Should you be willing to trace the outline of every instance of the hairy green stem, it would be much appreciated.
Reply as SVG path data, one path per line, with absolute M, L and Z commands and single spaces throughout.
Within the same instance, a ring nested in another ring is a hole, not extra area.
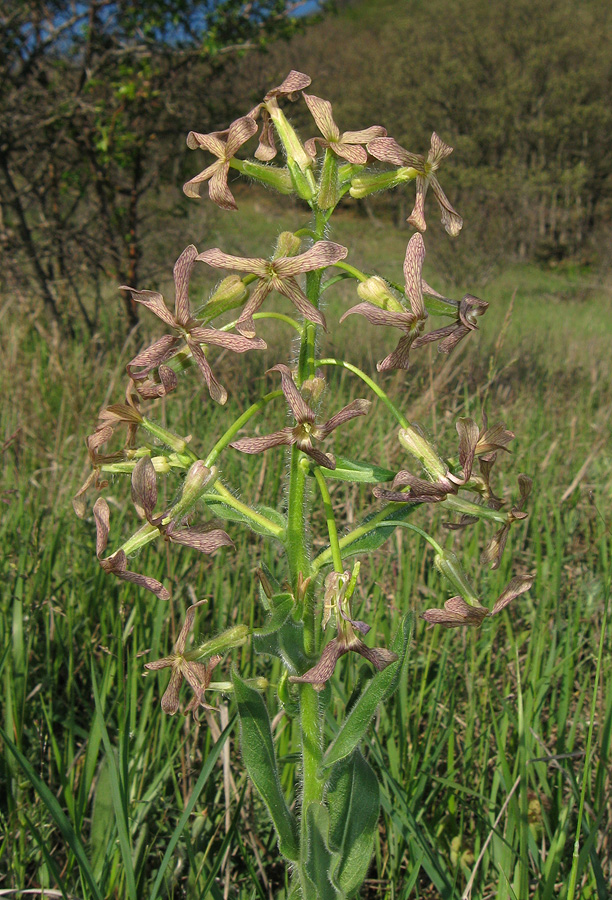
M 221 499 L 223 503 L 239 512 L 247 518 L 256 523 L 265 530 L 281 541 L 284 537 L 284 529 L 263 515 L 257 512 L 247 505 L 238 500 L 226 487 L 217 481 L 214 486 L 215 493 L 205 494 L 202 499 L 206 502 L 208 500 L 213 500 L 217 501 Z
M 334 565 L 336 572 L 341 573 L 344 571 L 343 566 L 336 524 L 331 499 L 325 478 L 319 466 L 314 466 L 314 474 L 320 491 L 325 513 L 330 543 L 330 548 Z
M 214 463 L 220 453 L 232 440 L 238 432 L 249 420 L 254 415 L 264 408 L 268 403 L 277 398 L 284 396 L 282 390 L 277 390 L 269 393 L 261 398 L 244 412 L 230 427 L 215 444 L 205 460 L 205 465 L 209 467 Z

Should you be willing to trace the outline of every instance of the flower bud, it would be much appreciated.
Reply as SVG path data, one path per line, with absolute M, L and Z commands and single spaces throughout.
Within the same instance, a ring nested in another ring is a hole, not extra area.
M 338 173 L 338 164 L 336 155 L 327 148 L 325 155 L 323 165 L 321 171 L 319 185 L 319 192 L 317 202 L 320 209 L 326 210 L 334 208 L 340 199 Z
M 398 433 L 399 443 L 409 452 L 420 461 L 423 466 L 428 473 L 434 480 L 439 482 L 445 479 L 448 468 L 441 459 L 433 447 L 430 443 L 416 426 L 412 425 L 407 428 L 401 428 Z
M 285 195 L 292 193 L 293 187 L 290 175 L 287 169 L 266 165 L 248 160 L 234 160 L 231 165 L 237 169 L 244 175 L 262 183 Z
M 372 276 L 365 281 L 358 284 L 357 288 L 357 292 L 360 298 L 382 309 L 389 310 L 395 312 L 405 312 L 404 308 L 397 298 L 395 297 L 386 281 L 379 276 Z
M 313 159 L 309 156 L 295 131 L 276 102 L 274 100 L 267 102 L 267 107 L 277 132 L 286 152 L 288 163 L 293 160 L 302 172 L 312 171 Z
M 188 472 L 185 479 L 182 492 L 179 501 L 170 509 L 169 514 L 172 519 L 176 521 L 186 514 L 195 504 L 203 492 L 205 488 L 211 487 L 216 479 L 219 470 L 214 466 L 209 469 L 200 459 L 193 463 Z
M 360 199 L 373 193 L 394 188 L 400 184 L 414 179 L 418 174 L 416 170 L 411 167 L 402 167 L 393 171 L 376 173 L 366 173 L 354 176 L 351 182 L 350 195 L 356 199 Z
M 227 277 L 222 280 L 215 289 L 201 313 L 205 322 L 209 321 L 221 314 L 229 310 L 239 306 L 248 298 L 248 290 L 239 275 L 234 274 Z
M 445 577 L 449 581 L 453 588 L 470 606 L 481 607 L 482 605 L 479 600 L 474 589 L 462 568 L 456 555 L 451 551 L 444 551 L 435 555 L 435 566 Z
M 302 383 L 301 391 L 304 398 L 310 405 L 316 404 L 320 398 L 325 388 L 325 379 L 319 375 L 308 379 Z
M 194 650 L 186 654 L 186 658 L 193 660 L 201 660 L 213 656 L 223 654 L 232 649 L 243 645 L 247 641 L 249 634 L 249 630 L 248 626 L 243 624 L 234 626 L 214 637 L 205 641 Z
M 299 254 L 301 247 L 301 239 L 291 232 L 286 231 L 279 234 L 274 252 L 273 259 L 277 259 L 281 257 L 293 257 Z

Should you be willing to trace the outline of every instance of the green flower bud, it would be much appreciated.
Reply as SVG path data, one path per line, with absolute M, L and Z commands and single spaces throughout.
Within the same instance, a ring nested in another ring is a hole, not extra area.
M 248 297 L 248 290 L 239 275 L 234 274 L 223 279 L 218 285 L 209 299 L 202 311 L 203 320 L 207 322 L 227 311 L 241 305 Z
M 249 634 L 249 630 L 248 626 L 243 624 L 234 626 L 214 637 L 205 641 L 194 650 L 185 655 L 185 658 L 192 660 L 202 660 L 217 655 L 221 655 L 234 648 L 242 646 L 247 641 Z
M 338 169 L 338 164 L 336 155 L 330 149 L 326 149 L 325 155 L 320 177 L 318 200 L 317 200 L 319 208 L 325 210 L 334 208 L 338 203 L 340 196 L 339 192 Z
M 400 444 L 417 459 L 419 460 L 432 479 L 439 482 L 445 479 L 448 468 L 438 455 L 434 448 L 417 427 L 413 425 L 399 430 L 398 435 Z
M 172 520 L 177 521 L 183 517 L 195 504 L 206 488 L 210 488 L 216 479 L 219 470 L 214 466 L 209 469 L 201 460 L 197 460 L 191 467 L 188 472 L 185 479 L 181 496 L 177 503 L 170 509 L 168 514 Z
M 286 118 L 282 111 L 275 102 L 269 102 L 267 107 L 280 139 L 284 147 L 287 157 L 287 161 L 294 161 L 302 172 L 312 171 L 313 159 L 309 156 L 295 131 Z
M 365 281 L 358 284 L 357 288 L 357 292 L 360 298 L 382 309 L 403 313 L 406 311 L 400 302 L 394 295 L 386 281 L 379 276 L 372 276 Z
M 402 167 L 393 171 L 376 173 L 366 173 L 354 176 L 351 182 L 350 195 L 356 199 L 360 199 L 373 193 L 386 190 L 392 189 L 401 184 L 414 179 L 418 175 L 417 171 L 411 167 Z
M 279 234 L 274 252 L 273 259 L 277 259 L 281 257 L 293 257 L 299 254 L 301 247 L 301 239 L 291 232 L 286 231 Z

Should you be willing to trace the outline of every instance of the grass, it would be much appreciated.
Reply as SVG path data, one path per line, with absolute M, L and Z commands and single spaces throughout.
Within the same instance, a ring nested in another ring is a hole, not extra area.
M 610 293 L 594 273 L 512 266 L 490 281 L 482 293 L 491 305 L 480 330 L 447 360 L 425 350 L 410 372 L 389 376 L 385 385 L 407 413 L 427 427 L 445 453 L 456 453 L 455 418 L 463 414 L 505 421 L 517 434 L 512 456 L 498 461 L 506 495 L 516 497 L 519 471 L 535 478 L 529 519 L 513 531 L 500 571 L 484 570 L 478 560 L 487 537 L 484 527 L 444 534 L 440 510 L 421 509 L 417 521 L 460 553 L 484 598 L 496 598 L 513 573 L 537 572 L 534 588 L 476 634 L 415 627 L 407 681 L 377 715 L 366 750 L 382 781 L 383 811 L 364 899 L 567 898 L 582 789 L 585 793 L 576 866 L 578 897 L 609 897 L 612 865 L 611 781 L 612 687 L 610 632 L 603 634 L 608 602 L 612 473 L 610 457 Z M 135 346 L 123 346 L 109 310 L 98 340 L 87 346 L 62 347 L 37 321 L 18 316 L 7 302 L 2 311 L 6 329 L 2 409 L 0 669 L 3 687 L 0 757 L 0 890 L 59 890 L 54 896 L 93 898 L 283 898 L 286 880 L 262 805 L 243 780 L 231 697 L 219 697 L 221 712 L 198 726 L 160 713 L 164 677 L 143 677 L 143 662 L 167 653 L 185 609 L 194 599 L 211 598 L 196 622 L 202 636 L 238 622 L 262 623 L 252 572 L 261 561 L 280 573 L 279 552 L 230 524 L 237 551 L 206 558 L 149 547 L 138 560 L 139 568 L 173 586 L 171 605 L 104 576 L 96 562 L 93 521 L 74 519 L 69 500 L 87 472 L 82 441 L 101 405 L 121 399 L 122 368 Z M 427 549 L 402 531 L 362 564 L 360 617 L 369 619 L 377 645 L 390 640 L 402 611 L 419 612 L 448 595 Z M 278 229 L 295 224 L 268 207 L 266 194 L 240 218 L 203 221 L 198 249 L 217 244 L 229 253 L 268 253 Z M 362 221 L 342 215 L 334 238 L 352 247 L 351 262 L 400 278 L 406 235 L 388 228 L 366 231 Z M 281 499 L 285 462 L 281 449 L 258 460 L 224 454 L 223 475 L 244 499 L 274 505 Z M 266 357 L 219 358 L 215 369 L 230 392 L 229 413 L 245 406 L 271 385 L 260 373 L 279 359 L 283 327 L 274 322 Z M 169 426 L 194 435 L 193 446 L 205 451 L 220 434 L 227 411 L 212 407 L 192 378 L 163 412 Z M 378 407 L 373 419 L 337 432 L 335 451 L 398 467 L 402 459 L 393 424 Z M 345 352 L 369 372 L 388 350 L 392 335 L 351 318 L 323 343 L 324 354 Z M 330 482 L 343 528 L 357 521 L 372 499 L 366 487 Z M 107 488 L 114 544 L 134 526 L 128 510 L 129 484 L 118 477 Z M 346 657 L 336 678 L 337 696 L 328 714 L 331 735 L 363 671 Z M 291 783 L 294 722 L 284 716 L 275 731 L 285 787 Z M 329 411 L 363 393 L 346 374 L 330 374 Z M 278 680 L 279 663 L 264 667 L 247 646 L 238 651 L 242 669 Z M 325 311 L 332 322 L 353 298 L 343 283 Z M 283 426 L 286 412 L 272 404 L 265 428 Z M 593 694 L 601 634 L 604 638 L 599 686 Z M 433 253 L 428 277 L 438 288 Z M 196 289 L 207 290 L 205 272 Z

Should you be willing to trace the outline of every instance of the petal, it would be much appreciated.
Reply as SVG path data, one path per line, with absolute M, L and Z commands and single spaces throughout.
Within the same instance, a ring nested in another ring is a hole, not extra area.
M 152 592 L 162 600 L 168 600 L 170 597 L 170 593 L 157 579 L 127 570 L 127 558 L 123 550 L 119 550 L 110 557 L 99 559 L 100 564 L 104 571 L 113 574 L 120 579 L 144 588 Z
M 234 543 L 226 532 L 220 529 L 209 530 L 192 528 L 173 528 L 168 530 L 168 536 L 172 542 L 187 546 L 197 550 L 202 553 L 211 554 L 221 547 L 226 546 L 234 547 Z
M 170 656 L 144 664 L 145 669 L 154 671 L 156 670 L 160 670 L 164 668 L 172 666 L 175 661 L 175 656 Z
M 273 288 L 271 284 L 266 280 L 263 279 L 258 281 L 251 293 L 249 298 L 236 324 L 236 328 L 243 336 L 251 338 L 255 337 L 255 328 L 252 316 L 261 306 Z
M 318 431 L 324 438 L 336 428 L 346 422 L 358 416 L 366 415 L 371 407 L 371 401 L 364 399 L 356 399 L 335 414 L 325 423 L 317 428 Z
M 407 166 L 415 168 L 419 171 L 423 171 L 424 164 L 424 160 L 423 156 L 410 153 L 407 151 L 392 138 L 386 137 L 378 137 L 368 143 L 367 149 L 370 154 L 380 161 L 387 162 L 399 166 Z
M 310 407 L 302 397 L 294 381 L 289 368 L 283 364 L 278 364 L 267 371 L 269 372 L 278 372 L 281 377 L 281 386 L 287 402 L 296 421 L 301 424 L 308 423 L 314 423 L 315 419 L 314 413 Z
M 363 315 L 370 323 L 379 326 L 397 327 L 406 332 L 410 331 L 411 327 L 415 324 L 416 320 L 415 316 L 411 313 L 403 313 L 392 311 L 382 309 L 366 301 L 353 307 L 343 314 L 339 322 L 343 322 L 346 317 L 353 314 Z
M 421 234 L 414 234 L 408 243 L 403 268 L 406 291 L 414 317 L 421 319 L 425 319 L 427 315 L 423 302 L 422 283 L 422 269 L 425 256 L 425 245 Z
M 272 121 L 266 110 L 262 114 L 262 120 L 261 129 L 258 146 L 254 154 L 255 158 L 261 161 L 268 162 L 275 158 L 277 151 L 275 141 L 275 134 Z
M 193 626 L 196 609 L 207 602 L 206 600 L 201 600 L 190 606 L 186 611 L 184 621 L 174 647 L 174 652 L 177 654 L 183 654 L 185 650 L 187 638 Z
M 437 133 L 433 132 L 431 137 L 430 148 L 427 160 L 431 165 L 434 170 L 438 168 L 439 164 L 453 152 L 453 148 L 441 140 Z
M 201 198 L 201 185 L 213 177 L 216 172 L 223 167 L 223 163 L 219 160 L 209 166 L 183 185 L 183 191 L 186 196 L 193 198 Z
M 174 268 L 173 273 L 175 288 L 175 321 L 181 325 L 186 325 L 190 318 L 190 309 L 188 293 L 190 276 L 197 256 L 197 248 L 193 245 L 189 245 L 182 253 L 176 262 Z
M 356 643 L 351 645 L 350 650 L 357 652 L 369 661 L 379 672 L 392 663 L 398 660 L 397 654 L 385 648 L 370 648 L 363 642 L 359 640 Z
M 365 165 L 367 162 L 367 152 L 363 147 L 355 145 L 343 140 L 332 144 L 331 148 L 336 154 L 354 165 Z
M 233 442 L 228 445 L 232 448 L 248 454 L 255 454 L 277 446 L 294 444 L 294 440 L 291 427 L 281 431 L 273 433 L 269 435 L 257 437 L 246 437 Z
M 222 209 L 231 210 L 237 210 L 237 205 L 233 196 L 227 184 L 227 178 L 229 170 L 229 162 L 219 166 L 209 181 L 209 195 L 211 200 Z
M 266 260 L 259 258 L 244 258 L 227 254 L 223 252 L 218 248 L 213 248 L 199 253 L 197 259 L 206 263 L 210 266 L 216 268 L 237 270 L 264 277 L 268 274 L 268 264 Z
M 107 546 L 110 527 L 109 526 L 109 506 L 104 498 L 100 497 L 96 500 L 93 509 L 93 513 L 96 526 L 96 553 L 98 558 L 101 558 Z
M 492 617 L 500 612 L 516 597 L 530 589 L 535 579 L 535 575 L 524 575 L 513 578 L 506 587 L 496 602 L 490 614 Z
M 485 313 L 488 308 L 488 303 L 470 294 L 465 294 L 459 305 L 459 318 L 464 326 L 474 329 L 478 327 L 477 322 L 477 318 Z
M 157 490 L 156 475 L 154 467 L 149 455 L 139 460 L 133 470 L 131 480 L 131 492 L 132 500 L 140 516 L 146 518 L 151 524 L 157 500 Z
M 511 524 L 507 523 L 492 537 L 489 543 L 481 555 L 481 562 L 485 564 L 491 562 L 491 569 L 495 569 L 499 568 L 507 540 L 510 532 Z
M 329 147 L 329 142 L 324 140 L 323 138 L 315 137 L 309 139 L 304 142 L 304 148 L 307 154 L 314 160 L 317 155 L 317 145 L 322 149 Z
M 425 345 L 439 340 L 448 336 L 453 335 L 456 330 L 462 326 L 455 322 L 451 325 L 432 331 L 426 334 L 422 335 L 415 339 L 413 345 L 415 349 Z
M 456 424 L 456 429 L 460 439 L 459 446 L 459 461 L 463 471 L 462 479 L 463 483 L 467 482 L 471 475 L 479 432 L 478 426 L 474 420 L 468 417 L 460 417 Z
M 227 402 L 227 392 L 223 386 L 218 382 L 213 373 L 204 352 L 198 343 L 188 340 L 187 343 L 193 358 L 204 378 L 208 388 L 211 398 L 216 402 L 223 405 Z
M 308 445 L 300 448 L 303 452 L 312 458 L 316 463 L 318 465 L 333 471 L 336 467 L 335 457 L 331 454 L 327 454 L 317 448 Z
M 259 338 L 248 338 L 243 336 L 225 332 L 215 329 L 211 329 L 196 327 L 190 331 L 191 338 L 199 344 L 207 344 L 222 347 L 238 353 L 242 353 L 252 350 L 263 350 L 267 349 L 267 345 L 263 339 Z
M 189 149 L 204 149 L 209 151 L 220 159 L 224 159 L 226 147 L 225 142 L 219 137 L 225 132 L 216 132 L 205 134 L 192 131 L 188 135 L 186 141 Z
M 446 338 L 439 343 L 438 347 L 438 351 L 444 353 L 450 353 L 460 341 L 470 333 L 470 329 L 458 324 Z
M 409 354 L 415 338 L 411 335 L 407 335 L 400 339 L 394 351 L 381 361 L 377 363 L 377 370 L 380 372 L 402 369 L 407 370 L 409 366 Z
M 311 80 L 309 76 L 296 70 L 291 70 L 282 83 L 278 86 L 270 90 L 265 96 L 264 101 L 282 95 L 289 96 L 292 94 L 305 89 L 311 84 Z
M 301 676 L 290 676 L 289 681 L 296 683 L 309 683 L 314 685 L 316 689 L 321 689 L 324 685 L 332 676 L 337 662 L 340 657 L 348 652 L 348 648 L 341 645 L 336 637 L 326 645 L 317 664 Z
M 146 377 L 150 371 L 158 367 L 175 355 L 182 343 L 181 339 L 173 335 L 163 335 L 154 343 L 140 353 L 127 364 L 126 369 L 130 377 L 135 380 Z
M 303 94 L 304 99 L 312 115 L 319 130 L 327 141 L 338 141 L 340 137 L 340 132 L 333 118 L 332 110 L 332 106 L 330 102 L 314 95 Z
M 421 232 L 425 232 L 427 227 L 424 215 L 424 202 L 428 184 L 425 178 L 417 176 L 416 181 L 416 193 L 415 204 L 411 213 L 406 221 Z
M 376 138 L 382 137 L 386 136 L 387 133 L 385 128 L 381 126 L 370 126 L 369 128 L 356 131 L 347 131 L 342 134 L 340 141 L 352 144 L 367 144 Z
M 172 672 L 167 688 L 162 697 L 161 703 L 162 711 L 169 715 L 174 715 L 177 711 L 179 707 L 179 694 L 180 688 L 183 678 L 181 671 L 176 667 Z
M 349 252 L 346 247 L 330 241 L 317 241 L 308 251 L 293 257 L 282 257 L 273 261 L 274 270 L 282 277 L 291 276 L 327 267 L 345 258 Z
M 473 607 L 468 604 L 462 597 L 458 596 L 449 599 L 445 604 L 444 609 L 431 609 L 424 612 L 421 617 L 431 624 L 438 624 L 444 627 L 455 627 L 466 626 L 479 627 L 484 619 L 488 615 L 486 608 Z
M 147 290 L 137 290 L 124 285 L 119 287 L 120 290 L 129 291 L 133 300 L 143 305 L 149 309 L 159 318 L 171 327 L 176 327 L 176 320 L 166 305 L 161 293 Z
M 463 224 L 462 218 L 453 207 L 448 200 L 437 179 L 434 175 L 430 175 L 430 180 L 431 186 L 441 211 L 441 220 L 444 227 L 448 234 L 454 237 L 458 235 L 462 228 Z
M 314 323 L 318 324 L 327 332 L 327 327 L 324 315 L 315 307 L 310 303 L 297 283 L 291 278 L 285 279 L 275 279 L 273 283 L 276 290 L 284 296 L 288 297 L 303 317 Z
M 176 373 L 167 366 L 161 365 L 158 370 L 158 374 L 160 379 L 160 384 L 149 379 L 138 382 L 137 387 L 139 395 L 145 399 L 151 399 L 165 396 L 175 390 L 178 385 L 178 379 Z
M 234 121 L 229 127 L 226 146 L 224 153 L 224 158 L 228 160 L 235 156 L 237 150 L 254 135 L 258 127 L 256 122 L 252 117 L 244 116 Z

